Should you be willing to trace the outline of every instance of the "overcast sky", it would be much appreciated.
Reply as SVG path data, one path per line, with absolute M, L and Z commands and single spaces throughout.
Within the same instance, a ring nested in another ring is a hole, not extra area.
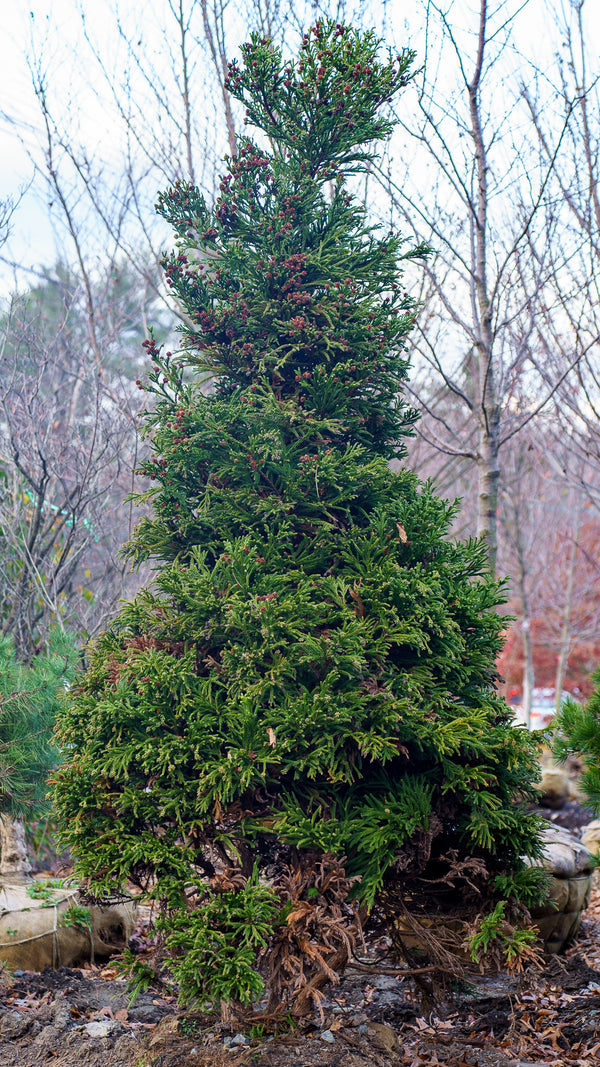
M 0 33 L 3 43 L 3 92 L 0 105 L 0 197 L 15 197 L 31 183 L 14 220 L 13 233 L 6 254 L 21 263 L 49 263 L 56 259 L 61 248 L 49 224 L 47 199 L 35 179 L 32 157 L 36 155 L 41 119 L 39 107 L 32 89 L 31 66 L 42 51 L 49 58 L 53 97 L 62 99 L 65 105 L 72 100 L 81 116 L 79 139 L 101 147 L 103 159 L 110 166 L 112 156 L 115 166 L 119 166 L 121 148 L 107 122 L 108 110 L 86 85 L 89 81 L 90 58 L 82 39 L 82 25 L 79 8 L 83 10 L 93 35 L 106 55 L 118 62 L 118 42 L 114 29 L 114 21 L 108 14 L 110 0 L 29 0 L 9 0 L 0 6 Z M 518 43 L 523 52 L 536 55 L 542 66 L 552 49 L 552 29 L 547 16 L 547 0 L 527 0 L 519 16 Z M 384 4 L 381 0 L 379 14 L 385 9 L 390 13 L 390 37 L 396 44 L 408 42 L 419 50 L 422 37 L 422 15 L 416 2 Z M 144 32 L 151 41 L 153 4 L 147 1 L 135 6 L 129 0 L 121 7 L 134 19 L 142 11 Z M 585 10 L 591 40 L 600 41 L 600 0 L 588 0 Z M 447 0 L 446 7 L 456 12 L 471 10 L 470 24 L 477 0 Z M 11 274 L 0 263 L 0 284 L 5 292 L 11 284 Z M 521 7 L 520 0 L 505 0 L 506 17 Z M 241 25 L 233 38 L 245 36 L 245 28 Z M 379 0 L 373 0 L 372 7 L 377 11 Z M 230 9 L 234 14 L 237 6 L 232 3 Z

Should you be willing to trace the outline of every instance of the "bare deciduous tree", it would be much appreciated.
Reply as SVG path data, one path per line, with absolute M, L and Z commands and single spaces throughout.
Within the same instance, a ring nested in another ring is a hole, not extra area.
M 543 303 L 546 277 L 526 256 L 531 233 L 545 232 L 544 208 L 550 184 L 569 127 L 571 108 L 563 116 L 549 155 L 532 152 L 516 116 L 521 104 L 518 91 L 510 99 L 511 65 L 517 62 L 511 45 L 511 19 L 504 4 L 478 0 L 470 26 L 454 17 L 454 10 L 429 1 L 425 60 L 418 98 L 421 119 L 416 129 L 403 121 L 403 135 L 414 151 L 404 153 L 405 171 L 395 166 L 380 175 L 404 230 L 408 227 L 434 248 L 420 296 L 425 306 L 416 326 L 414 395 L 424 415 L 418 432 L 432 449 L 462 462 L 467 461 L 477 470 L 478 496 L 476 532 L 487 541 L 490 569 L 496 569 L 497 517 L 501 449 L 543 409 L 582 354 L 570 353 L 547 374 L 541 374 L 531 355 L 536 318 Z M 448 419 L 447 394 L 454 398 L 453 417 Z
M 597 558 L 600 528 L 594 509 L 590 507 L 589 488 L 596 476 L 573 452 L 569 440 L 559 441 L 556 436 L 556 420 L 549 414 L 514 440 L 505 452 L 499 514 L 502 535 L 500 561 L 503 570 L 512 575 L 510 610 L 516 617 L 515 624 L 521 646 L 523 717 L 528 723 L 534 684 L 554 685 L 558 703 L 569 674 L 573 675 L 574 664 L 569 662 L 575 650 L 598 644 L 597 638 L 600 627 L 600 565 Z
M 585 21 L 585 14 L 593 9 L 585 0 L 568 3 L 558 1 L 551 5 L 553 19 L 561 31 L 562 45 L 554 72 L 545 71 L 523 89 L 536 142 L 545 161 L 556 154 L 556 116 L 571 112 L 565 148 L 557 157 L 552 178 L 552 193 L 546 209 L 546 229 L 543 237 L 544 253 L 540 251 L 540 240 L 530 242 L 529 256 L 539 262 L 543 253 L 546 258 L 544 300 L 535 323 L 536 368 L 548 383 L 559 365 L 577 358 L 577 373 L 562 384 L 555 412 L 556 436 L 563 449 L 567 445 L 574 462 L 562 463 L 558 469 L 599 507 L 600 439 L 600 192 L 600 81 L 593 64 L 596 60 Z
M 90 635 L 102 625 L 129 581 L 117 550 L 127 535 L 132 516 L 122 501 L 131 489 L 137 449 L 136 428 L 137 390 L 112 364 L 106 324 L 99 368 L 87 313 L 87 293 L 68 273 L 59 274 L 53 287 L 46 285 L 14 298 L 3 322 L 0 373 L 0 632 L 13 636 L 19 657 L 26 662 L 41 648 L 51 621 Z M 122 339 L 124 322 L 112 324 Z M 112 300 L 110 309 L 114 315 L 117 301 Z M 119 337 L 112 335 L 114 348 Z

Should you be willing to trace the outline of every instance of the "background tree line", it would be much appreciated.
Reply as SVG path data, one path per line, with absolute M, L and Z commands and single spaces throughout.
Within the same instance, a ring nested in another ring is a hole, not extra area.
M 0 373 L 0 625 L 26 660 L 42 647 L 51 621 L 92 636 L 138 578 L 127 571 L 117 551 L 136 520 L 123 500 L 134 486 L 139 447 L 135 424 L 142 402 L 135 385 L 143 357 L 140 343 L 150 322 L 161 340 L 171 338 L 186 312 L 167 301 L 158 261 L 170 236 L 153 211 L 156 193 L 181 178 L 193 181 L 212 199 L 222 152 L 234 155 L 245 117 L 223 89 L 227 62 L 254 28 L 293 48 L 304 27 L 321 14 L 374 29 L 392 44 L 415 46 L 422 73 L 402 100 L 399 125 L 382 167 L 373 167 L 360 189 L 373 220 L 432 247 L 425 275 L 415 270 L 412 284 L 422 307 L 413 335 L 411 397 L 421 416 L 408 461 L 449 497 L 463 497 L 455 533 L 485 538 L 490 568 L 509 577 L 509 609 L 516 615 L 501 666 L 508 688 L 521 690 L 527 708 L 534 684 L 585 688 L 598 661 L 600 450 L 598 427 L 598 256 L 600 245 L 598 73 L 592 0 L 417 2 L 406 25 L 388 3 L 269 0 L 170 0 L 133 9 L 115 0 L 88 13 L 73 0 L 67 36 L 57 24 L 32 22 L 27 58 L 32 95 L 26 111 L 16 105 L 3 119 L 29 151 L 31 189 L 4 202 L 0 228 L 6 276 Z M 59 254 L 42 258 L 16 238 L 34 190 L 51 222 Z

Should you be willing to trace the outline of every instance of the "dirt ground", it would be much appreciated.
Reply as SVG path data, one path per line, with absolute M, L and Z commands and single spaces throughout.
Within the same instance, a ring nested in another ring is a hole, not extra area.
M 64 1067 L 240 1067 L 413 1067 L 442 1064 L 464 1067 L 526 1067 L 530 1064 L 600 1065 L 600 894 L 597 890 L 585 918 L 583 932 L 564 958 L 551 957 L 543 971 L 515 981 L 502 974 L 477 978 L 458 995 L 445 1018 L 423 1017 L 407 983 L 389 974 L 365 975 L 350 971 L 325 1004 L 325 1020 L 313 1019 L 301 1029 L 273 1036 L 230 1033 L 200 1017 L 179 1012 L 173 997 L 144 993 L 130 1006 L 125 985 L 113 967 L 17 972 L 2 976 L 0 992 L 0 1067 L 33 1067 L 42 1064 Z
M 408 981 L 391 973 L 364 974 L 349 968 L 340 986 L 330 990 L 323 1007 L 324 1017 L 310 1019 L 303 1027 L 274 1035 L 256 1032 L 232 1033 L 207 1018 L 178 1010 L 175 998 L 159 990 L 143 994 L 132 1004 L 116 966 L 47 969 L 43 972 L 0 973 L 0 1067 L 196 1067 L 428 1067 L 439 1063 L 451 1067 L 530 1067 L 534 1065 L 600 1067 L 600 877 L 576 940 L 564 957 L 549 957 L 543 969 L 514 979 L 505 974 L 470 977 L 441 1016 L 425 1015 Z M 576 830 L 590 818 L 589 813 L 571 800 L 560 813 L 548 812 L 549 819 Z

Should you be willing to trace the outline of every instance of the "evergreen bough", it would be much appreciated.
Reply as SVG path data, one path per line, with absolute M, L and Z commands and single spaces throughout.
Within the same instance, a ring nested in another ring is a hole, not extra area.
M 592 675 L 593 691 L 586 704 L 581 704 L 570 696 L 566 697 L 554 722 L 554 755 L 561 761 L 565 761 L 571 755 L 583 758 L 583 770 L 578 784 L 596 813 L 600 815 L 600 668 Z
M 59 753 L 53 738 L 55 720 L 61 697 L 74 675 L 76 648 L 73 638 L 55 626 L 48 631 L 48 648 L 34 655 L 29 664 L 23 664 L 17 658 L 12 640 L 0 635 L 0 816 L 23 818 L 39 813 L 47 803 L 48 776 L 59 760 Z
M 292 1002 L 296 1013 L 308 1010 L 325 980 L 336 979 L 352 952 L 362 920 L 383 921 L 401 948 L 395 920 L 403 908 L 487 913 L 496 925 L 517 899 L 534 900 L 537 882 L 520 857 L 539 855 L 538 821 L 525 810 L 536 777 L 535 746 L 495 692 L 495 658 L 501 647 L 500 588 L 486 573 L 484 547 L 445 538 L 455 509 L 405 469 L 392 474 L 387 461 L 401 456 L 416 415 L 401 398 L 408 367 L 403 351 L 416 308 L 401 286 L 400 263 L 427 253 L 369 225 L 363 208 L 346 188 L 346 178 L 364 172 L 392 126 L 384 107 L 409 80 L 413 52 L 380 58 L 376 36 L 321 21 L 303 39 L 298 62 L 286 61 L 271 41 L 255 35 L 229 70 L 228 91 L 247 107 L 247 121 L 261 133 L 260 143 L 242 137 L 211 209 L 196 188 L 181 181 L 159 198 L 158 211 L 177 231 L 177 249 L 163 260 L 166 276 L 185 318 L 180 353 L 164 353 L 151 337 L 145 344 L 152 364 L 144 385 L 156 402 L 145 418 L 152 452 L 142 471 L 155 483 L 140 499 L 154 504 L 127 550 L 134 561 L 155 560 L 156 580 L 127 605 L 101 640 L 61 719 L 60 738 L 69 755 L 54 793 L 78 871 L 100 895 L 132 880 L 160 902 L 163 957 L 180 983 L 182 996 L 236 1009 L 254 1005 L 265 980 L 272 1007 Z

